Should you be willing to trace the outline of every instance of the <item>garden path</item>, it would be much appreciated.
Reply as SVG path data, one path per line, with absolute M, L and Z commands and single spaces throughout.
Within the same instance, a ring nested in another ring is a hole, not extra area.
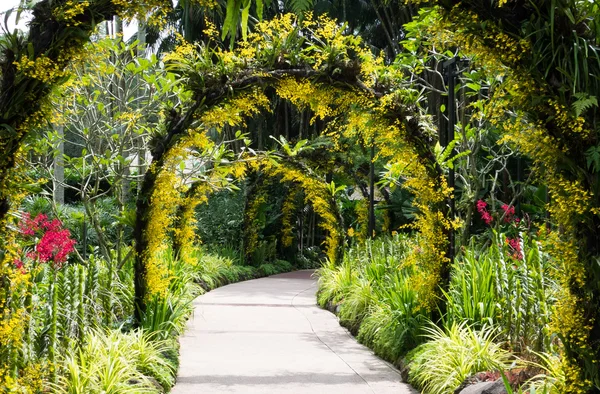
M 377 357 L 367 348 L 359 344 L 338 322 L 335 315 L 316 306 L 316 280 L 311 276 L 314 271 L 304 270 L 225 286 L 198 297 L 195 301 L 194 317 L 189 321 L 186 334 L 181 337 L 181 364 L 173 394 L 210 394 L 214 393 L 271 394 L 406 394 L 419 393 L 403 382 L 398 371 Z

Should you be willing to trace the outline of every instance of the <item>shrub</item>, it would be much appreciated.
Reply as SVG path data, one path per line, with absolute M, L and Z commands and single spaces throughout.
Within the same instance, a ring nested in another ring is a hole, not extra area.
M 404 255 L 408 248 L 409 237 L 405 235 L 392 237 L 384 237 L 374 240 L 368 240 L 363 244 L 355 246 L 346 253 L 342 262 L 338 265 L 328 262 L 318 271 L 319 277 L 318 304 L 325 307 L 328 303 L 339 304 L 339 315 L 341 323 L 349 327 L 354 332 L 358 331 L 358 340 L 373 348 L 377 354 L 395 363 L 403 353 L 422 342 L 422 327 L 428 320 L 429 315 L 419 301 L 417 293 L 413 290 L 411 284 L 412 272 L 401 265 Z
M 395 363 L 407 351 L 412 349 L 423 341 L 423 330 L 429 319 L 429 314 L 422 306 L 417 293 L 413 288 L 410 274 L 398 271 L 394 274 L 386 276 L 381 286 L 375 288 L 374 293 L 375 303 L 372 310 L 364 319 L 358 333 L 358 340 L 374 349 L 375 353 Z
M 480 253 L 476 253 L 474 245 L 470 246 L 461 257 L 457 259 L 452 269 L 450 289 L 446 295 L 447 305 L 447 312 L 444 318 L 446 326 L 465 321 L 480 328 L 483 324 L 492 324 L 502 329 L 501 336 L 507 340 L 514 351 L 546 351 L 550 350 L 550 334 L 547 329 L 558 286 L 551 278 L 551 265 L 548 258 L 537 241 L 521 237 L 521 255 L 519 259 L 514 258 L 505 236 L 501 234 L 494 234 L 494 241 L 491 246 Z
M 100 392 L 108 394 L 139 393 L 159 393 L 169 389 L 173 382 L 177 366 L 163 356 L 173 346 L 171 342 L 157 339 L 141 331 L 133 331 L 129 333 L 125 333 L 115 330 L 105 332 L 98 330 L 87 333 L 84 344 L 77 352 L 66 357 L 64 373 L 60 375 L 57 384 L 51 384 L 56 393 L 83 394 Z
M 422 389 L 424 394 L 452 394 L 466 378 L 478 372 L 487 371 L 503 371 L 510 367 L 511 354 L 494 341 L 496 337 L 495 330 L 488 325 L 479 330 L 474 330 L 466 324 L 458 324 L 454 323 L 445 331 L 433 325 L 425 329 L 429 341 L 417 347 L 409 357 L 409 382 Z

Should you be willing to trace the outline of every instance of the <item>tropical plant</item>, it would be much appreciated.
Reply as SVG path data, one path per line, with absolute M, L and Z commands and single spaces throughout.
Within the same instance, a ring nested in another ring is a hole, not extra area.
M 559 289 L 553 278 L 554 267 L 538 241 L 523 234 L 518 238 L 520 255 L 516 257 L 514 248 L 504 234 L 494 233 L 492 245 L 479 252 L 474 242 L 456 261 L 453 268 L 450 288 L 446 294 L 447 306 L 445 319 L 445 327 L 466 322 L 472 326 L 493 325 L 501 329 L 499 335 L 508 341 L 512 350 L 517 352 L 538 351 L 550 351 L 552 334 L 549 329 L 552 307 Z
M 428 341 L 413 351 L 409 357 L 409 382 L 422 389 L 424 394 L 452 394 L 463 382 L 466 378 L 478 372 L 487 371 L 498 371 L 503 372 L 511 366 L 511 353 L 503 349 L 500 344 L 496 343 L 497 331 L 490 326 L 485 326 L 479 330 L 475 330 L 465 323 L 459 324 L 454 323 L 445 331 L 433 325 L 424 328 Z
M 173 342 L 155 338 L 139 330 L 124 334 L 118 330 L 105 332 L 98 330 L 91 330 L 86 336 L 81 348 L 65 358 L 65 373 L 61 374 L 57 383 L 52 385 L 53 389 L 58 393 L 79 394 L 99 392 L 116 394 L 127 393 L 160 393 L 170 388 L 174 382 L 174 376 L 176 372 L 176 365 L 173 361 L 166 358 L 167 354 L 172 353 Z

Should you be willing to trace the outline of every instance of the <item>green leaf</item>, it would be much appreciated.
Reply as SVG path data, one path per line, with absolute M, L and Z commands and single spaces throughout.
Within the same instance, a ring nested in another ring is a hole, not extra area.
M 315 0 L 288 0 L 287 2 L 292 12 L 298 15 L 302 15 L 305 12 L 310 10 L 313 6 L 313 1 Z
M 226 40 L 225 39 L 229 33 L 231 37 L 230 40 L 230 45 L 233 46 L 235 38 L 235 32 L 237 28 L 237 24 L 239 16 L 240 0 L 228 0 L 226 10 L 226 17 L 224 23 L 223 22 L 222 40 Z
M 264 5 L 262 0 L 256 0 L 256 8 L 257 16 L 259 20 L 262 20 L 263 16 L 263 11 Z
M 481 88 L 481 85 L 476 83 L 467 83 L 466 86 L 472 90 L 476 92 L 479 92 Z
M 242 10 L 241 21 L 241 25 L 242 37 L 244 41 L 247 40 L 248 23 L 249 13 L 251 2 L 250 0 L 244 0 L 243 4 L 244 6 Z
M 574 111 L 576 116 L 580 116 L 581 114 L 585 112 L 592 107 L 598 107 L 598 102 L 597 98 L 586 93 L 578 93 L 574 95 L 577 100 L 571 105 Z
M 586 160 L 588 168 L 594 172 L 599 172 L 600 170 L 600 146 L 591 146 L 585 153 Z

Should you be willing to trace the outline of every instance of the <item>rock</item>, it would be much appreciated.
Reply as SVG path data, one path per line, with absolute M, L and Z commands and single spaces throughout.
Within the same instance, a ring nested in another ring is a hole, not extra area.
M 493 382 L 484 382 L 478 383 L 468 386 L 459 393 L 462 394 L 507 394 L 503 381 L 500 379 Z

